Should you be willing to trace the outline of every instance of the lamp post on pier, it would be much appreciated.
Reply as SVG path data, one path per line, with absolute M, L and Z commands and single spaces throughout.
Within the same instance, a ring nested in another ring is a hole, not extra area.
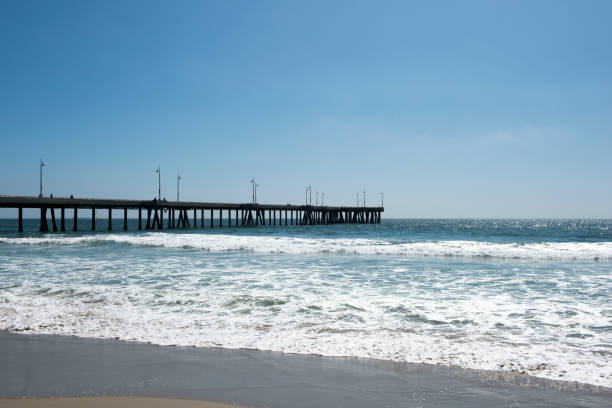
M 181 179 L 181 178 L 180 174 L 177 174 L 177 202 L 180 201 L 179 198 L 180 197 L 179 194 L 179 182 Z
M 363 193 L 363 206 L 365 209 L 366 205 L 366 192 L 364 188 Z
M 312 206 L 312 188 L 310 184 L 309 183 L 309 188 L 308 186 L 309 190 L 310 200 L 309 204 Z
M 254 178 L 251 179 L 252 187 L 252 199 L 254 205 L 256 202 L 256 187 L 258 186 L 256 183 Z
M 322 192 L 322 201 L 321 205 L 324 206 L 324 202 L 325 194 L 326 193 Z
M 43 196 L 43 192 L 42 175 L 42 169 L 45 165 L 41 157 L 40 162 L 40 187 L 39 198 L 42 198 Z
M 159 165 L 155 172 L 158 174 L 158 200 L 161 200 L 161 169 Z

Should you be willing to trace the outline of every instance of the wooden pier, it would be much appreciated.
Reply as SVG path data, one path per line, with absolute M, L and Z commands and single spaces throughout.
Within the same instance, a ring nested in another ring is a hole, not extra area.
M 141 201 L 137 200 L 103 199 L 71 198 L 57 197 L 0 196 L 0 208 L 16 208 L 18 212 L 18 231 L 23 232 L 23 208 L 40 208 L 40 232 L 66 231 L 65 211 L 73 211 L 72 231 L 77 231 L 78 209 L 91 210 L 91 231 L 96 230 L 96 210 L 108 212 L 108 230 L 112 230 L 112 210 L 123 210 L 123 231 L 128 229 L 128 210 L 138 210 L 138 230 L 151 230 L 197 228 L 204 228 L 209 224 L 210 228 L 214 228 L 214 221 L 218 219 L 219 227 L 223 226 L 223 218 L 225 212 L 228 222 L 226 226 L 244 226 L 251 227 L 259 225 L 305 225 L 357 223 L 362 224 L 379 224 L 384 207 L 361 207 L 257 204 L 249 203 L 243 204 L 200 202 L 184 202 L 160 200 Z M 56 217 L 56 210 L 59 210 L 59 229 Z M 51 229 L 49 228 L 48 213 L 51 219 Z

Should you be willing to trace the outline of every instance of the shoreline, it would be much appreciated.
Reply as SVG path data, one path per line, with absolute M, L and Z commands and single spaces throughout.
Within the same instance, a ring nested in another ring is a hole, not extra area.
M 412 366 L 419 366 L 461 371 L 478 375 L 483 382 L 494 382 L 519 387 L 540 387 L 570 391 L 599 392 L 612 394 L 612 386 L 607 386 L 572 380 L 541 377 L 517 370 L 510 371 L 462 367 L 458 365 L 437 363 L 400 361 L 373 357 L 337 355 L 330 355 L 314 353 L 305 353 L 241 347 L 207 346 L 172 344 L 160 344 L 147 341 L 122 339 L 117 337 L 113 338 L 95 337 L 85 337 L 73 334 L 58 334 L 31 332 L 27 330 L 14 330 L 0 329 L 0 343 L 3 334 L 28 337 L 33 336 L 90 341 L 97 341 L 165 348 L 211 350 L 278 354 L 282 356 L 293 356 L 330 359 L 366 361 Z
M 594 407 L 612 404 L 612 388 L 587 384 L 546 379 L 508 372 L 464 369 L 455 367 L 408 363 L 353 357 L 330 357 L 241 349 L 165 346 L 117 340 L 79 338 L 70 336 L 0 332 L 0 407 L 8 403 L 7 399 L 110 396 L 121 397 L 130 396 L 218 402 L 232 405 L 281 407 L 338 406 L 370 407 L 375 406 L 397 406 L 412 402 L 418 405 L 435 407 L 504 406 L 517 402 L 523 406 L 539 406 L 544 400 L 548 405 Z
M 101 397 L 71 397 L 49 398 L 21 399 L 0 399 L 0 406 L 4 408 L 75 408 L 85 406 L 89 408 L 104 408 L 111 407 L 134 408 L 163 408 L 167 407 L 186 408 L 241 408 L 236 405 L 231 405 L 208 401 L 179 399 L 140 397 L 126 396 L 128 397 L 116 396 L 103 396 Z

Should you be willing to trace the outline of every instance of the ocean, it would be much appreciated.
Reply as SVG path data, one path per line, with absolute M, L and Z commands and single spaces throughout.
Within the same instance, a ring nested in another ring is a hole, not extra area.
M 167 345 L 256 349 L 331 356 L 347 356 L 518 372 L 546 378 L 612 387 L 612 220 L 420 219 L 383 219 L 381 224 L 233 227 L 189 229 L 155 232 L 136 231 L 136 220 L 129 220 L 129 232 L 122 232 L 122 220 L 115 220 L 115 231 L 105 231 L 105 220 L 97 220 L 98 232 L 87 231 L 88 219 L 80 220 L 80 232 L 40 234 L 37 220 L 24 220 L 25 233 L 16 233 L 16 219 L 0 219 L 0 330 L 117 339 Z

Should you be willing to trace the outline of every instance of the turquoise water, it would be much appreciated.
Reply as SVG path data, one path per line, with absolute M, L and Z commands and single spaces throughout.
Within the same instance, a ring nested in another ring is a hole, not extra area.
M 113 220 L 114 232 L 107 232 L 104 218 L 97 220 L 98 231 L 91 233 L 89 219 L 80 219 L 80 232 L 39 234 L 37 220 L 25 220 L 25 234 L 16 233 L 16 220 L 0 220 L 0 329 L 32 333 L 48 333 L 142 341 L 164 344 L 249 348 L 311 354 L 354 356 L 522 372 L 544 377 L 612 386 L 612 220 L 384 220 L 381 225 L 366 225 L 231 227 L 205 229 L 153 232 L 136 231 L 136 220 L 129 220 L 129 232 L 122 232 L 122 219 Z

